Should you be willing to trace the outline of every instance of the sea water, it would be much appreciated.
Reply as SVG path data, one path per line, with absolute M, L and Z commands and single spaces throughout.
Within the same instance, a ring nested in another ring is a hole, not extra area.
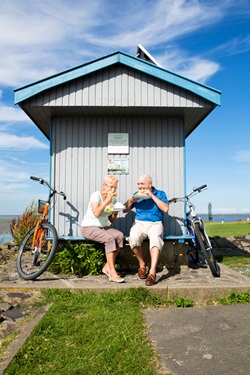
M 0 245 L 6 243 L 6 242 L 10 242 L 14 239 L 13 238 L 11 235 L 9 227 L 8 230 L 4 232 L 0 227 Z M 0 222 L 3 221 L 10 221 L 17 218 L 21 216 L 22 215 L 0 215 Z
M 218 214 L 212 215 L 212 222 L 230 222 L 243 221 L 250 220 L 250 213 L 248 214 Z M 209 221 L 208 216 L 209 215 L 202 214 L 198 214 L 202 219 L 204 221 Z

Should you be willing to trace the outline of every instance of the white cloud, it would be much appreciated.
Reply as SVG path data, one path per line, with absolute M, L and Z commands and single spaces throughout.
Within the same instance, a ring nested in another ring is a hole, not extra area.
M 199 59 L 200 58 L 196 59 L 191 59 L 187 62 L 187 66 L 183 69 L 179 68 L 178 73 L 193 80 L 198 81 L 202 83 L 204 83 L 220 69 L 220 65 L 216 63 L 211 61 Z
M 186 55 L 186 52 L 176 48 L 172 52 L 170 47 L 167 52 L 157 58 L 160 64 L 167 69 L 179 74 L 183 76 L 199 82 L 204 83 L 212 76 L 220 70 L 220 66 L 218 63 L 205 59 L 198 57 L 194 57 L 190 58 L 190 57 Z
M 4 194 L 8 193 L 8 196 L 12 196 L 10 195 L 14 193 L 16 194 L 21 192 L 22 191 L 27 189 L 28 188 L 28 184 L 26 183 L 7 183 L 3 184 L 0 184 L 1 193 Z
M 33 149 L 47 149 L 50 147 L 44 143 L 43 143 L 36 139 L 32 136 L 24 137 L 19 137 L 15 135 L 6 133 L 0 133 L 0 150 L 12 150 L 10 149 L 17 150 L 21 150 L 21 151 Z
M 135 54 L 137 44 L 142 43 L 158 61 L 157 48 L 167 48 L 167 44 L 181 37 L 195 32 L 221 20 L 235 5 L 233 1 L 221 2 L 213 1 L 207 2 L 192 0 L 150 0 L 146 2 L 142 0 L 134 1 L 107 1 L 94 0 L 90 2 L 74 1 L 73 7 L 67 0 L 56 1 L 46 0 L 33 2 L 29 0 L 10 0 L 0 2 L 0 81 L 6 86 L 16 87 L 51 75 L 74 65 L 79 64 L 119 49 Z M 182 71 L 189 77 L 193 73 L 192 79 L 200 78 L 202 82 L 206 80 L 218 70 L 218 64 L 197 57 L 195 62 L 189 61 L 189 67 Z M 183 52 L 179 57 L 183 60 Z
M 10 160 L 15 163 L 17 162 L 24 165 L 28 165 L 30 163 L 26 162 L 28 161 L 22 160 L 19 158 L 13 157 L 9 157 L 9 161 Z
M 176 0 L 163 0 L 159 1 L 148 1 L 146 6 L 145 1 L 129 2 L 125 2 L 123 8 L 119 3 L 119 9 L 113 8 L 113 2 L 109 2 L 111 8 L 106 8 L 106 18 L 103 14 L 98 14 L 98 19 L 103 29 L 103 33 L 97 35 L 89 32 L 86 39 L 91 43 L 95 45 L 114 47 L 121 41 L 124 47 L 131 48 L 136 43 L 144 44 L 150 47 L 154 47 L 157 45 L 163 45 L 167 42 L 180 36 L 188 34 L 200 28 L 204 28 L 208 24 L 217 22 L 223 15 L 223 7 L 218 4 L 216 7 L 206 5 L 205 2 Z M 113 27 L 110 27 L 111 23 Z
M 0 189 L 1 193 L 0 198 L 0 214 L 22 214 L 27 206 L 28 207 L 32 200 L 40 198 L 45 200 L 48 191 L 41 185 L 30 180 L 30 175 L 34 174 L 33 171 L 38 175 L 48 180 L 48 164 L 34 163 L 32 160 L 29 164 L 20 159 L 13 159 L 9 158 L 9 160 L 0 159 L 0 176 L 1 174 Z
M 6 183 L 2 185 L 1 191 L 8 191 L 10 184 L 8 183 L 13 182 L 27 180 L 29 179 L 29 175 L 26 171 L 18 171 L 16 167 L 15 170 L 6 170 L 6 168 L 1 166 L 0 169 L 0 174 L 4 176 L 2 181 L 3 181 Z
M 0 214 L 20 215 L 24 212 L 26 208 L 30 205 L 33 200 L 42 199 L 46 199 L 47 197 L 46 193 L 46 189 L 42 189 L 41 185 L 37 184 L 30 184 L 29 181 L 31 180 L 27 180 L 24 182 L 17 182 L 3 183 L 5 184 L 0 183 L 0 189 L 1 193 L 0 200 Z
M 221 55 L 226 56 L 224 55 L 228 56 L 240 54 L 250 51 L 250 34 L 242 36 L 236 37 L 235 37 L 229 40 L 225 43 L 210 51 L 208 52 L 211 54 L 219 56 Z
M 250 150 L 241 150 L 243 151 L 239 151 L 234 157 L 234 161 L 235 160 L 239 162 L 250 162 Z
M 27 181 L 29 178 L 29 171 L 28 173 L 29 168 L 33 168 L 29 165 L 31 164 L 26 164 L 20 159 L 12 160 L 8 160 L 0 159 L 0 174 L 2 177 L 1 181 L 2 185 L 2 190 L 0 191 L 4 191 L 6 190 L 6 186 L 8 186 L 7 189 L 11 184 L 16 183 L 20 183 L 20 181 Z
M 0 214 L 22 214 L 29 205 L 33 199 L 46 199 L 47 195 L 47 190 L 41 185 L 30 180 L 30 175 L 34 174 L 33 171 L 38 175 L 48 180 L 48 164 L 34 163 L 31 159 L 31 163 L 25 163 L 22 159 L 10 158 L 8 160 L 0 159 L 0 176 L 1 174 L 0 189 L 1 193 L 0 198 Z
M 27 115 L 20 109 L 14 107 L 6 106 L 2 105 L 4 106 L 0 106 L 0 122 L 14 122 L 31 121 Z

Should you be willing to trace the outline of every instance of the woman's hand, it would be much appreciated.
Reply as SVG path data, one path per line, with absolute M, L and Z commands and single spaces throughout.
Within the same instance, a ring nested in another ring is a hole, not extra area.
M 98 218 L 103 212 L 106 208 L 108 206 L 112 203 L 112 198 L 117 196 L 116 189 L 117 188 L 108 188 L 106 189 L 101 191 L 101 194 L 103 202 L 101 204 L 96 202 L 93 202 L 91 205 L 92 210 L 94 215 Z M 114 217 L 113 222 L 115 219 Z
M 108 204 L 107 205 L 111 203 L 112 201 L 112 199 L 115 195 L 116 197 L 116 191 L 112 189 L 113 190 L 108 191 L 107 194 L 106 199 L 103 201 Z

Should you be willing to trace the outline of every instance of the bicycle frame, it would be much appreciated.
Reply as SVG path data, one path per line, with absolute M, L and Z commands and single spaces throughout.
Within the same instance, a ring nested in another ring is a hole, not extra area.
M 187 217 L 186 218 L 187 226 L 187 230 L 189 234 L 193 237 L 193 241 L 195 244 L 195 246 L 197 241 L 196 240 L 195 233 L 194 229 L 192 225 L 192 221 Z
M 44 230 L 43 232 L 40 228 L 42 222 L 47 221 L 47 217 L 49 209 L 50 202 L 45 202 L 47 203 L 43 206 L 42 207 L 43 209 L 42 218 L 37 222 L 35 231 L 33 236 L 32 245 L 32 252 L 37 246 L 40 250 L 42 247 L 42 243 L 44 235 Z M 38 239 L 39 243 L 37 245 L 37 241 Z M 40 235 L 39 233 L 40 231 Z
M 43 216 L 39 219 L 34 227 L 30 229 L 23 239 L 18 252 L 17 263 L 17 271 L 22 278 L 26 280 L 33 280 L 41 275 L 48 267 L 52 261 L 58 245 L 58 236 L 55 226 L 48 221 L 48 214 L 52 198 L 57 194 L 63 196 L 64 201 L 67 197 L 63 192 L 59 192 L 50 186 L 48 182 L 41 178 L 30 176 L 31 179 L 47 186 L 50 190 L 48 198 L 46 202 L 42 202 L 41 207 L 40 205 L 41 201 L 38 202 L 38 211 Z
M 202 222 L 201 218 L 199 218 L 196 214 L 195 208 L 194 204 L 190 201 L 190 198 L 198 193 L 199 193 L 206 188 L 207 188 L 207 185 L 203 185 L 197 188 L 193 188 L 192 192 L 182 197 L 174 198 L 170 199 L 169 202 L 170 203 L 183 202 L 186 206 L 190 207 L 189 208 L 188 212 L 186 209 L 186 215 L 187 229 L 190 233 L 192 235 L 195 237 L 195 229 L 193 224 L 196 222 Z M 190 215 L 192 218 L 191 220 L 189 217 Z
M 196 194 L 199 193 L 207 187 L 207 185 L 203 185 L 198 188 L 193 188 L 193 191 L 187 195 L 183 197 L 175 198 L 170 199 L 169 203 L 175 203 L 178 201 L 184 202 L 189 208 L 189 210 L 186 214 L 187 229 L 193 237 L 192 242 L 192 246 L 193 251 L 196 255 L 195 260 L 197 264 L 199 261 L 199 250 L 203 254 L 207 262 L 214 277 L 220 277 L 220 268 L 215 259 L 213 252 L 211 243 L 209 238 L 206 232 L 204 224 L 201 218 L 196 215 L 194 204 L 190 200 L 191 197 Z M 193 252 L 188 252 L 189 256 Z

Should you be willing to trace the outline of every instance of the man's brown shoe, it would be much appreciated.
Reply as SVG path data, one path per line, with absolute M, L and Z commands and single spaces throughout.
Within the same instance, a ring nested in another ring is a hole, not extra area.
M 139 268 L 138 271 L 138 277 L 141 279 L 146 279 L 147 276 L 146 267 L 141 267 L 143 268 Z
M 146 286 L 153 286 L 156 282 L 156 276 L 155 276 L 151 274 L 149 274 L 145 282 Z

